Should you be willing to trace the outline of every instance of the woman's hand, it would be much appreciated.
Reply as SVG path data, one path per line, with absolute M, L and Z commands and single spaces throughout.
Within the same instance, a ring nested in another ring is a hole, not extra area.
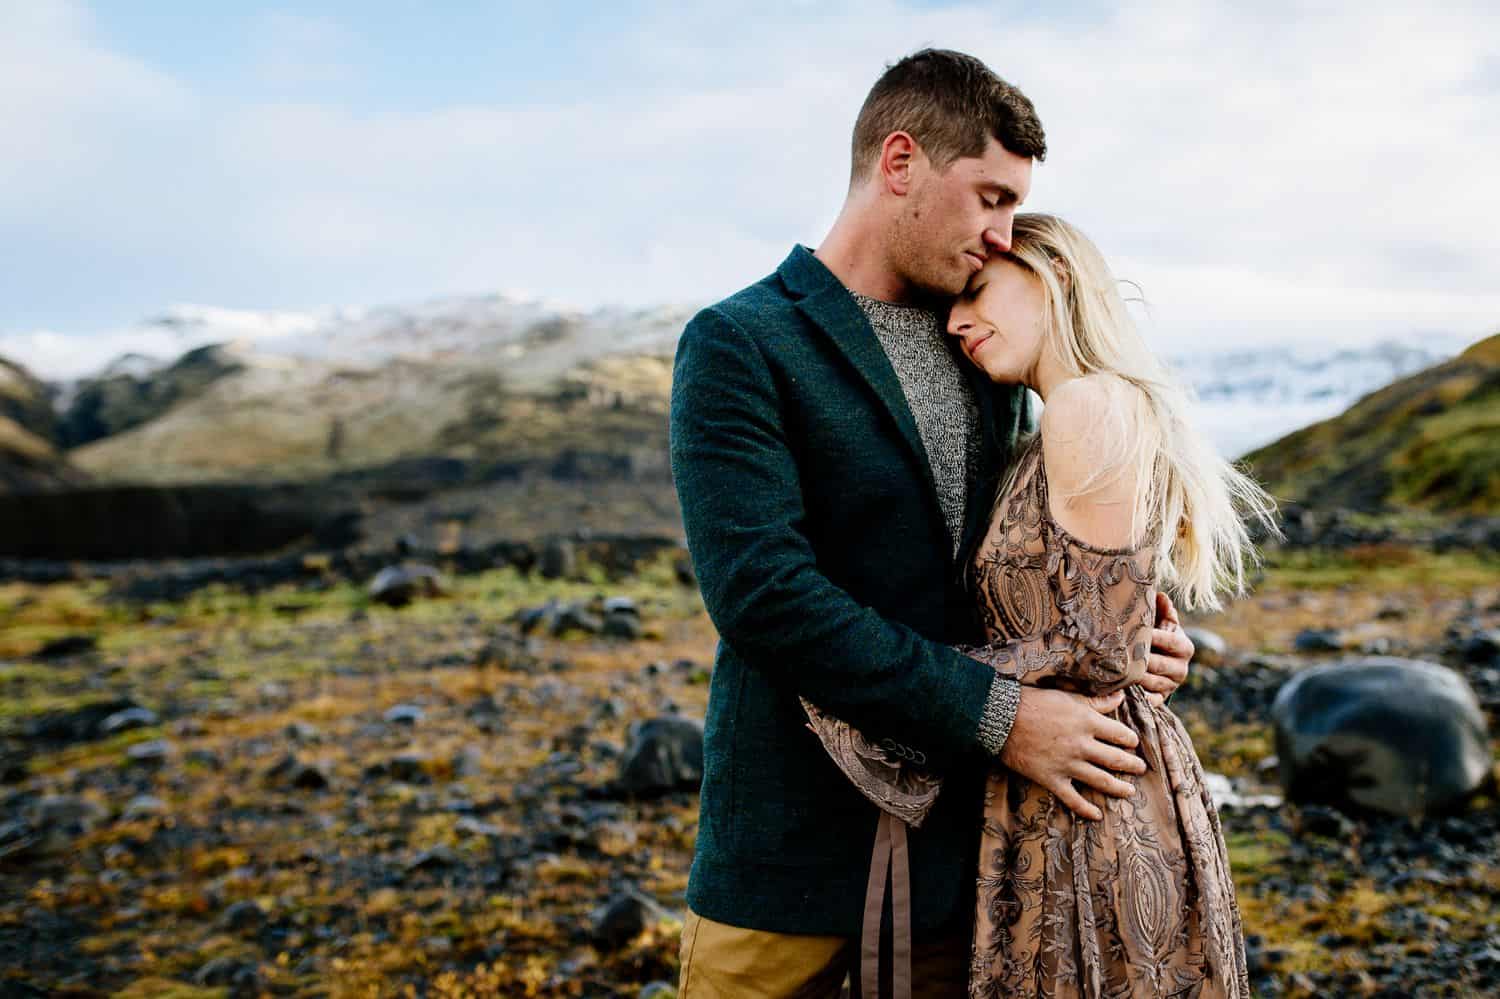
M 1161 705 L 1187 679 L 1189 663 L 1196 651 L 1193 643 L 1182 630 L 1177 612 L 1169 597 L 1159 590 L 1156 595 L 1156 625 L 1152 631 L 1152 646 L 1147 665 L 1147 674 L 1138 682 L 1147 692 L 1147 700 L 1154 705 Z

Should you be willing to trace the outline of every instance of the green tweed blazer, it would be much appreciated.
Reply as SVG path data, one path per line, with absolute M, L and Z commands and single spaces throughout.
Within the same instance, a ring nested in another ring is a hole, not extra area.
M 720 636 L 708 705 L 699 828 L 687 895 L 689 906 L 704 917 L 743 927 L 789 933 L 857 935 L 879 811 L 844 778 L 807 726 L 799 695 L 945 775 L 944 792 L 921 828 L 910 831 L 914 935 L 919 939 L 958 924 L 974 901 L 980 807 L 987 758 L 976 734 L 993 670 L 952 650 L 951 644 L 984 640 L 962 569 L 983 531 L 996 485 L 1031 417 L 1024 388 L 996 385 L 960 356 L 979 403 L 984 445 L 958 557 L 954 557 L 927 457 L 899 381 L 867 319 L 842 283 L 805 247 L 796 246 L 775 273 L 694 316 L 681 336 L 675 360 L 670 419 L 671 461 L 689 548 L 705 604 Z

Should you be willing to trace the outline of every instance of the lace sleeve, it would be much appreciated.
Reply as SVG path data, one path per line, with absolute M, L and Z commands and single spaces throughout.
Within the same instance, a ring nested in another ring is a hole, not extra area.
M 941 789 L 941 778 L 936 774 L 914 767 L 900 755 L 901 747 L 887 739 L 878 744 L 847 723 L 822 711 L 803 697 L 801 702 L 808 719 L 808 727 L 820 740 L 834 762 L 845 774 L 857 790 L 878 807 L 915 827 L 921 825 Z

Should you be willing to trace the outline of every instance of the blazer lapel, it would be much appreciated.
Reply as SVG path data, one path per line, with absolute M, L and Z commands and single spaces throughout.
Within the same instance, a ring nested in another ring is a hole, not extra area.
M 893 422 L 914 458 L 941 524 L 942 516 L 930 462 L 898 377 L 864 313 L 838 279 L 804 247 L 798 245 L 778 272 L 791 291 L 802 295 L 796 307 L 833 342 L 871 389 Z
M 982 371 L 966 361 L 964 369 L 968 375 L 979 406 L 982 444 L 976 465 L 975 479 L 970 485 L 966 507 L 964 540 L 960 547 L 955 569 L 961 579 L 975 547 L 983 538 L 989 526 L 997 488 L 1017 457 L 1016 445 L 1020 434 L 1028 429 L 1026 418 L 1030 404 L 1028 390 L 1018 385 L 1003 386 L 990 381 Z
M 958 361 L 974 394 L 979 412 L 980 441 L 979 452 L 974 463 L 974 480 L 968 484 L 962 540 L 955 558 L 955 568 L 960 574 L 968 561 L 969 552 L 987 527 L 994 492 L 1005 457 L 1001 452 L 1004 446 L 1004 436 L 1000 425 L 1003 421 L 1003 414 L 998 413 L 996 385 L 959 351 Z

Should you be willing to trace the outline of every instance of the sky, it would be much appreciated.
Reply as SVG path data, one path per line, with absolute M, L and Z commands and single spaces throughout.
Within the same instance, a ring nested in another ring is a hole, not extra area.
M 1094 236 L 1119 275 L 1142 286 L 1149 334 L 1163 349 L 1276 342 L 1475 339 L 1500 325 L 1500 5 L 1149 3 L 899 3 L 882 0 L 769 3 L 267 3 L 0 1 L 0 351 L 46 367 L 174 306 L 290 312 L 501 292 L 586 307 L 711 302 L 771 272 L 795 242 L 815 247 L 837 214 L 847 184 L 849 131 L 864 95 L 886 64 L 924 45 L 958 48 L 978 56 L 1035 100 L 1050 141 L 1026 207 L 1062 214 Z

